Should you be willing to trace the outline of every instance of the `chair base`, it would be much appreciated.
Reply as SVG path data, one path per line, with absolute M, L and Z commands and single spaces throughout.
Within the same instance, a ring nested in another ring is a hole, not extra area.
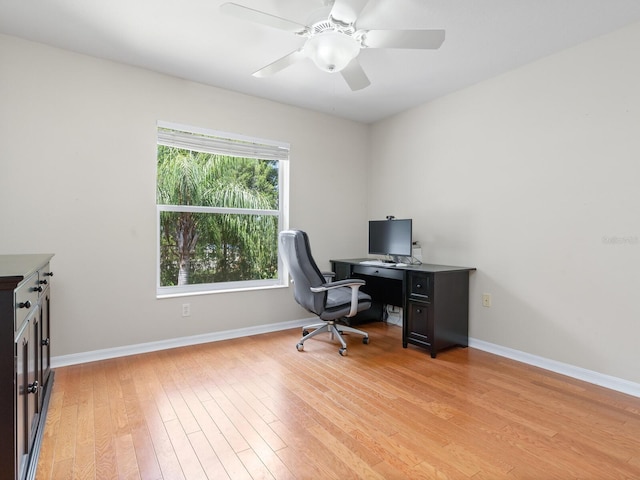
M 347 345 L 342 336 L 343 332 L 358 334 L 363 336 L 363 344 L 369 344 L 369 337 L 367 332 L 345 325 L 336 325 L 336 321 L 332 320 L 316 324 L 309 325 L 302 328 L 303 335 L 297 344 L 296 347 L 298 351 L 303 351 L 304 347 L 304 342 L 318 334 L 327 332 L 331 334 L 331 338 L 337 337 L 341 345 L 339 352 L 341 356 L 347 356 Z M 308 329 L 314 329 L 312 332 L 308 332 Z

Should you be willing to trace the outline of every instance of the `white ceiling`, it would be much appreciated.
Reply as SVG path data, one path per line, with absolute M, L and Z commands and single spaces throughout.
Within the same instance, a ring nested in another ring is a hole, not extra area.
M 352 92 L 340 75 L 322 72 L 308 59 L 267 78 L 254 78 L 253 72 L 302 46 L 304 39 L 287 32 L 237 19 L 220 13 L 218 6 L 228 0 L 111 0 L 107 1 L 73 0 L 0 0 L 0 33 L 11 35 L 196 81 L 368 123 L 373 122 L 558 51 L 640 20 L 640 0 L 370 0 L 357 21 L 358 28 L 381 29 L 446 29 L 446 40 L 439 50 L 398 50 L 364 49 L 358 58 L 373 84 L 363 90 Z M 233 0 L 240 4 L 305 24 L 311 11 L 323 6 L 323 0 Z

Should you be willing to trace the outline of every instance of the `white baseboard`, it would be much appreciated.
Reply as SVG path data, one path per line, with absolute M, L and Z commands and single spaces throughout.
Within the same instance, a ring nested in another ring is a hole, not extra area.
M 568 364 L 552 360 L 505 347 L 480 340 L 469 338 L 469 346 L 481 350 L 538 367 L 577 379 L 636 397 L 640 397 L 640 384 L 578 367 Z
M 317 318 L 304 319 L 224 331 L 159 341 L 98 350 L 74 354 L 52 357 L 51 362 L 52 368 L 61 367 L 120 357 L 137 354 L 218 341 L 284 330 L 303 326 L 315 322 Z
M 316 317 L 297 320 L 204 334 L 146 343 L 53 357 L 51 361 L 52 368 L 61 367 L 149 352 L 212 342 L 301 327 L 316 322 Z M 548 359 L 469 337 L 469 346 L 484 351 L 528 364 L 640 398 L 640 384 Z

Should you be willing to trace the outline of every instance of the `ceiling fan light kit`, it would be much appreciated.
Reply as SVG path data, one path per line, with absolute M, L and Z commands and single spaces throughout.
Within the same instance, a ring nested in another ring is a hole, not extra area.
M 443 42 L 445 35 L 444 30 L 357 30 L 356 25 L 357 18 L 369 0 L 335 0 L 328 3 L 330 9 L 315 13 L 321 15 L 321 19 L 315 18 L 311 25 L 305 25 L 264 12 L 233 3 L 225 3 L 220 7 L 222 12 L 246 20 L 289 32 L 307 39 L 303 47 L 296 50 L 253 73 L 257 78 L 272 75 L 299 61 L 310 58 L 320 70 L 331 73 L 340 73 L 353 92 L 371 85 L 357 58 L 362 48 L 370 48 L 438 49 Z
M 315 35 L 308 39 L 304 47 L 304 52 L 311 58 L 318 68 L 326 72 L 334 73 L 342 71 L 352 60 L 358 56 L 361 46 L 359 42 L 352 36 L 347 35 L 336 30 L 326 30 L 319 34 Z

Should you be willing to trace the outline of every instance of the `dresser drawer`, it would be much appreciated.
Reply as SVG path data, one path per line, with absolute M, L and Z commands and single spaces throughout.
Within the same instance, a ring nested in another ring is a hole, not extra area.
M 432 294 L 432 287 L 433 283 L 432 276 L 428 274 L 420 274 L 410 273 L 408 285 L 409 291 L 409 296 L 416 298 L 422 301 L 427 301 L 431 300 Z
M 44 267 L 40 269 L 38 273 L 39 275 L 38 285 L 40 286 L 39 293 L 46 289 L 50 282 L 53 275 L 50 268 L 50 264 L 48 262 Z
M 15 311 L 14 322 L 14 330 L 17 330 L 22 324 L 29 314 L 37 305 L 41 288 L 39 284 L 39 276 L 37 271 L 22 281 L 20 285 L 15 289 L 14 298 L 14 305 Z

